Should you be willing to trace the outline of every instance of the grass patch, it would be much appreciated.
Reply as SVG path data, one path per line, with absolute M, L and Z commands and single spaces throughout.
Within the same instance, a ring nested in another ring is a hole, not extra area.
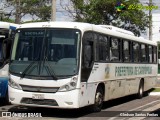
M 160 92 L 160 88 L 154 88 L 152 92 Z

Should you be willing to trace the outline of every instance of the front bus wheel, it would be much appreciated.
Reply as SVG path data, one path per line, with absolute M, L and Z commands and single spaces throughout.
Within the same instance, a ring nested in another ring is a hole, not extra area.
M 96 91 L 95 98 L 95 102 L 93 106 L 93 111 L 96 112 L 100 112 L 103 104 L 104 94 L 102 88 L 98 87 Z

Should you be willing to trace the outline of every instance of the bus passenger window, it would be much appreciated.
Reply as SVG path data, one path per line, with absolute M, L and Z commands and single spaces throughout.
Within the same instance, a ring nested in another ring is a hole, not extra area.
M 111 43 L 110 56 L 110 61 L 119 61 L 119 54 L 120 56 L 119 52 L 120 54 L 119 47 L 119 40 L 116 38 L 111 38 Z
M 92 53 L 93 46 L 92 42 L 87 42 L 85 46 L 84 47 L 84 66 L 87 68 L 91 67 L 92 62 L 93 60 L 92 55 L 93 57 L 93 51 Z
M 130 53 L 129 49 L 130 51 L 129 45 L 129 41 L 124 41 L 123 44 L 123 61 L 125 62 L 129 62 L 130 60 Z
M 92 42 L 93 37 L 91 32 L 86 32 L 85 34 L 84 32 L 83 41 L 83 59 L 82 57 L 83 61 L 83 65 L 82 66 L 86 68 L 91 68 L 93 63 L 94 56 L 93 53 L 94 53 L 93 50 L 93 40 Z
M 142 52 L 141 56 L 141 60 L 142 62 L 146 62 L 147 60 L 147 56 L 146 55 L 147 51 L 146 50 L 146 46 L 143 44 L 141 44 L 141 54 Z
M 140 47 L 139 43 L 133 42 L 133 57 L 132 58 L 133 62 L 139 62 L 140 54 L 139 55 Z
M 152 46 L 149 46 L 149 63 L 152 63 L 153 61 L 152 53 L 153 49 L 152 51 Z
M 94 50 L 93 46 L 94 44 L 92 43 L 95 43 L 91 40 L 93 40 L 92 32 L 88 32 L 84 33 L 84 35 L 82 41 L 83 46 L 82 47 L 82 53 L 83 51 L 82 56 L 82 61 L 81 76 L 81 80 L 82 82 L 86 82 L 88 79 L 92 69 L 94 58 Z
M 153 62 L 156 63 L 157 63 L 157 47 L 153 47 L 153 60 L 154 58 Z
M 100 61 L 109 61 L 109 55 L 108 42 L 108 37 L 100 35 L 98 41 L 98 46 L 97 44 L 98 52 L 98 56 Z

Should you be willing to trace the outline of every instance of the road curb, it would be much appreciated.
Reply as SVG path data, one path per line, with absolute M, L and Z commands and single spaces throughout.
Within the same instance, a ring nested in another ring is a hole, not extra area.
M 160 96 L 160 92 L 150 92 L 149 95 L 152 96 L 158 96 L 156 95 Z

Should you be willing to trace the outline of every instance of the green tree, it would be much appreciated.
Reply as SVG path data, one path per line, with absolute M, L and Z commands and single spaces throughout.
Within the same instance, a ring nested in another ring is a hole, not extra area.
M 72 3 L 74 7 L 76 14 L 70 12 L 73 16 L 75 20 L 76 21 L 83 22 L 87 22 L 97 24 L 103 24 L 112 25 L 132 31 L 135 35 L 140 36 L 140 33 L 145 31 L 146 27 L 148 27 L 149 22 L 148 17 L 143 11 L 142 9 L 138 9 L 138 6 L 142 5 L 140 4 L 139 0 L 71 0 Z M 116 5 L 120 3 L 123 3 L 119 6 L 117 7 L 122 8 L 119 12 Z M 134 4 L 133 9 L 129 9 L 130 6 Z
M 7 18 L 9 17 L 4 17 L 1 21 L 7 22 L 14 23 L 14 20 L 12 19 Z
M 15 16 L 15 21 L 16 23 L 20 23 L 22 18 L 27 15 L 31 15 L 33 19 L 33 20 L 38 21 L 38 20 L 41 21 L 46 21 L 50 20 L 51 12 L 51 0 L 7 0 L 8 6 L 9 7 L 13 7 L 13 9 L 11 13 L 12 16 Z

